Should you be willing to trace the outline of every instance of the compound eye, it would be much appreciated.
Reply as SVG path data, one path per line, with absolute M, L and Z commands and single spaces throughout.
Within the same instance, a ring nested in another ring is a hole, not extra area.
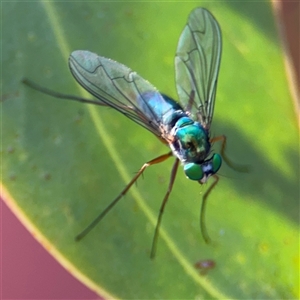
M 191 180 L 193 180 L 198 181 L 202 179 L 204 175 L 201 165 L 193 163 L 189 163 L 185 165 L 184 166 L 184 171 L 186 176 Z
M 220 155 L 218 154 L 214 154 L 212 158 L 212 170 L 213 174 L 217 173 L 217 172 L 220 168 L 222 163 L 222 159 Z

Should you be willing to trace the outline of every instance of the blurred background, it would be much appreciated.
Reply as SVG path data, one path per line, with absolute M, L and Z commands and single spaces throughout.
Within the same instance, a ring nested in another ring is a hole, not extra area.
M 1 237 L 0 241 L 1 261 L 1 299 L 102 299 L 79 282 L 54 260 L 30 234 L 14 216 L 1 199 Z M 288 50 L 291 54 L 297 83 L 296 88 L 300 87 L 300 55 L 299 43 L 300 31 L 299 26 L 300 6 L 300 2 L 293 2 L 281 1 L 276 3 L 276 9 L 283 25 L 282 32 L 287 41 Z M 300 104 L 296 103 L 295 107 Z M 18 250 L 22 247 L 22 251 Z

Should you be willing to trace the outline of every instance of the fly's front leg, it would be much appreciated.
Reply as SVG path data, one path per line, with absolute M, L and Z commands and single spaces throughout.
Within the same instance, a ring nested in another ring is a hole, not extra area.
M 202 205 L 201 204 L 200 215 L 200 227 L 203 238 L 207 244 L 212 242 L 208 234 L 205 223 L 205 211 L 206 207 L 207 199 L 209 195 L 213 189 L 217 184 L 219 180 L 219 178 L 215 173 L 212 177 L 214 178 L 214 181 L 207 190 L 203 196 Z

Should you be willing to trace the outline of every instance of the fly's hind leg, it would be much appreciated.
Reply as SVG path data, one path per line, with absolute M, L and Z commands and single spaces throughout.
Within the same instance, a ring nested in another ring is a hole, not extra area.
M 75 237 L 75 240 L 78 241 L 85 237 L 103 218 L 115 205 L 126 194 L 131 187 L 143 173 L 147 167 L 148 167 L 155 164 L 160 163 L 172 156 L 172 152 L 168 153 L 160 156 L 144 164 L 138 172 L 115 199 L 98 215 L 84 230 Z

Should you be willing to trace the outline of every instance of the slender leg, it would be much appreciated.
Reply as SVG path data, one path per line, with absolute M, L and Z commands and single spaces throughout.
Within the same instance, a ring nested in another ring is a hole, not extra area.
M 159 214 L 152 243 L 150 258 L 153 259 L 155 256 L 157 245 L 157 241 L 159 234 L 160 222 L 161 224 L 162 217 L 164 210 L 166 204 L 170 194 L 172 190 L 173 185 L 175 180 L 178 167 L 179 163 L 179 159 L 176 158 L 176 159 L 173 165 L 170 179 L 168 189 L 166 193 L 160 208 Z
M 213 176 L 214 180 L 214 182 L 213 182 L 205 193 L 203 197 L 200 213 L 200 227 L 203 238 L 207 244 L 211 242 L 211 240 L 207 232 L 207 230 L 205 224 L 205 215 L 206 203 L 208 196 L 212 190 L 217 184 L 219 180 L 219 178 L 218 176 L 214 174 Z
M 249 167 L 246 165 L 240 165 L 236 164 L 231 161 L 230 160 L 225 153 L 226 145 L 226 139 L 227 139 L 225 135 L 220 135 L 222 136 L 215 137 L 210 140 L 211 143 L 218 142 L 216 141 L 220 141 L 222 142 L 221 147 L 221 155 L 228 166 L 235 170 L 236 171 L 243 173 L 245 173 L 249 172 Z
M 189 98 L 189 101 L 186 108 L 185 109 L 185 110 L 190 112 L 192 108 L 195 103 L 194 101 L 195 97 L 195 92 L 196 91 L 192 90 Z
M 109 106 L 104 103 L 96 100 L 86 99 L 81 97 L 65 94 L 54 91 L 41 86 L 26 78 L 22 80 L 22 84 L 23 83 L 31 88 L 40 92 L 51 96 L 57 98 L 62 99 L 71 100 L 83 103 L 99 105 L 100 106 Z
M 127 192 L 134 183 L 143 173 L 146 168 L 150 166 L 155 164 L 160 163 L 172 156 L 172 152 L 168 153 L 160 156 L 144 164 L 141 168 L 128 184 L 114 200 L 96 217 L 81 233 L 76 236 L 75 240 L 78 241 L 80 240 L 88 234 L 102 219 L 114 206 Z
M 61 99 L 69 100 L 83 103 L 88 104 L 92 104 L 100 106 L 105 106 L 109 107 L 110 105 L 102 100 L 100 99 L 96 100 L 88 99 L 72 95 L 57 92 L 39 85 L 30 80 L 26 78 L 24 78 L 21 82 L 33 89 L 56 98 Z M 120 105 L 122 104 L 118 105 L 118 108 L 126 110 L 133 110 L 135 111 L 133 107 L 125 106 L 127 105 Z M 144 115 L 139 115 L 141 119 L 145 119 Z M 163 143 L 167 144 L 167 143 L 164 139 L 160 139 Z

